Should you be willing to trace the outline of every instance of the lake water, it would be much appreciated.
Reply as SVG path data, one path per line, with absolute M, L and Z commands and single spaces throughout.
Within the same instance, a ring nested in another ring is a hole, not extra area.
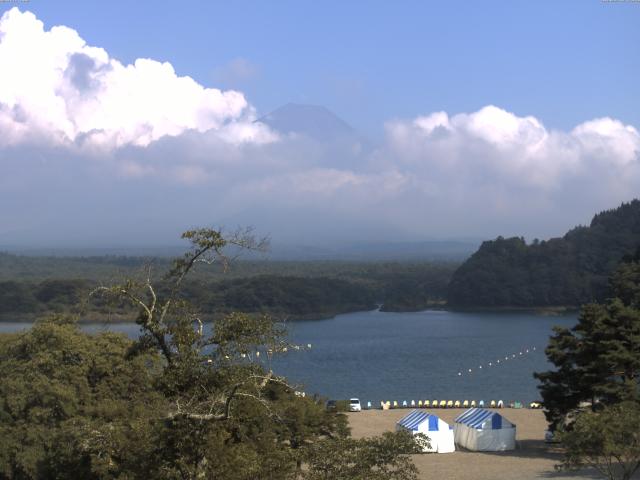
M 527 403 L 539 398 L 532 373 L 550 368 L 543 353 L 554 325 L 569 327 L 576 323 L 576 314 L 549 316 L 521 312 L 479 313 L 440 311 L 428 311 L 412 313 L 389 313 L 373 311 L 340 315 L 332 319 L 289 323 L 290 340 L 300 344 L 312 344 L 311 350 L 293 352 L 272 361 L 273 370 L 300 384 L 307 393 L 318 393 L 331 398 L 347 398 L 355 396 L 378 405 L 380 400 L 485 399 L 519 400 Z M 113 324 L 110 329 L 123 332 L 132 337 L 137 336 L 138 326 L 134 324 Z M 0 332 L 28 328 L 28 324 L 0 323 Z M 103 324 L 89 324 L 82 327 L 90 331 L 98 331 L 107 327 Z

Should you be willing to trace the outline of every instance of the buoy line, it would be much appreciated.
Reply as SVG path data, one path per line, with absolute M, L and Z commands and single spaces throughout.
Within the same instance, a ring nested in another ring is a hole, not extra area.
M 534 346 L 520 350 L 516 353 L 508 354 L 503 357 L 501 356 L 496 360 L 487 362 L 478 366 L 475 370 L 478 371 L 486 370 L 486 369 L 503 365 L 510 360 L 513 360 L 527 355 L 537 351 L 537 348 Z M 467 368 L 458 371 L 456 376 L 460 377 L 473 374 L 475 368 Z

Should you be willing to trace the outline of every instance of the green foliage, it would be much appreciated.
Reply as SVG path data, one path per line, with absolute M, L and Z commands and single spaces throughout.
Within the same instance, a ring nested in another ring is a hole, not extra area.
M 0 282 L 0 314 L 9 313 L 23 313 L 36 312 L 39 308 L 38 301 L 35 296 L 32 286 L 22 282 L 8 281 Z
M 152 352 L 133 358 L 127 356 L 131 343 L 125 336 L 111 333 L 90 336 L 80 332 L 74 323 L 58 316 L 35 324 L 28 333 L 0 335 L 0 436 L 0 478 L 112 478 L 107 473 L 111 465 L 121 470 L 137 469 L 136 464 L 140 459 L 132 459 L 128 452 L 134 445 L 139 455 L 151 447 L 148 442 L 138 442 L 141 430 L 145 430 L 151 414 L 166 407 L 166 402 L 152 387 L 159 365 L 159 357 Z
M 291 262 L 286 264 L 248 263 L 238 262 L 229 270 L 231 278 L 221 278 L 213 267 L 213 274 L 197 270 L 182 284 L 181 293 L 183 298 L 199 306 L 200 311 L 208 315 L 239 311 L 249 313 L 264 313 L 293 319 L 330 317 L 340 313 L 373 309 L 377 303 L 384 303 L 383 309 L 389 311 L 417 310 L 441 304 L 445 297 L 447 284 L 456 265 L 448 263 L 427 263 L 414 265 L 401 263 L 374 264 L 320 263 Z M 86 302 L 88 292 L 100 285 L 99 277 L 89 279 L 57 278 L 38 281 L 28 280 L 0 282 L 0 319 L 13 320 L 31 317 L 49 312 L 83 313 L 83 318 L 97 320 L 118 318 L 131 313 L 121 301 L 109 302 L 95 296 Z M 171 269 L 156 259 L 161 264 L 150 271 L 160 293 L 169 294 L 172 286 L 161 278 Z M 149 275 L 137 262 L 131 262 L 138 267 L 132 278 Z M 69 264 L 75 265 L 78 260 L 68 259 Z M 15 257 L 16 261 L 25 261 L 25 257 Z M 82 308 L 78 308 L 79 299 L 83 300 Z M 99 274 L 88 269 L 87 274 Z M 50 260 L 42 259 L 44 265 Z M 106 260 L 101 266 L 109 265 Z M 56 265 L 63 260 L 56 259 Z
M 640 310 L 640 269 L 636 268 L 640 261 L 640 246 L 633 257 L 629 255 L 625 257 L 623 262 L 613 274 L 610 281 L 612 291 L 614 291 L 616 296 L 621 300 L 623 304 L 628 305 Z
M 632 259 L 612 275 L 611 287 L 615 297 L 602 304 L 589 304 L 582 308 L 577 325 L 571 329 L 557 328 L 546 351 L 549 360 L 556 366 L 556 370 L 535 374 L 541 383 L 540 389 L 544 402 L 547 418 L 553 428 L 561 427 L 573 413 L 579 411 L 581 403 L 585 402 L 594 410 L 603 405 L 609 405 L 628 400 L 639 400 L 638 382 L 640 378 L 640 313 L 636 294 L 640 286 L 640 263 Z
M 201 262 L 228 264 L 226 247 L 261 248 L 262 244 L 245 231 L 225 238 L 216 230 L 202 229 L 185 233 L 193 248 L 167 272 L 162 288 L 155 287 L 150 275 L 141 281 L 129 280 L 94 292 L 138 311 L 136 319 L 143 334 L 135 341 L 110 333 L 91 335 L 81 332 L 69 317 L 59 316 L 38 323 L 26 333 L 0 335 L 0 479 L 80 478 L 89 479 L 185 479 L 218 478 L 230 480 L 328 478 L 315 476 L 326 470 L 339 473 L 336 478 L 370 478 L 415 479 L 415 468 L 404 454 L 416 450 L 407 440 L 393 433 L 378 439 L 349 440 L 345 416 L 327 411 L 320 399 L 299 397 L 293 387 L 258 361 L 257 350 L 272 356 L 295 346 L 288 344 L 280 327 L 267 317 L 233 313 L 217 318 L 208 334 L 198 309 L 187 301 L 182 291 L 185 277 Z M 53 289 L 52 298 L 68 295 L 66 289 Z M 344 447 L 347 459 L 335 454 Z M 322 458 L 330 450 L 334 456 Z
M 623 257 L 633 253 L 640 243 L 640 200 L 634 200 L 614 210 L 606 211 L 595 215 L 589 227 L 577 227 L 562 237 L 527 245 L 523 238 L 500 238 L 482 244 L 479 250 L 456 271 L 449 286 L 448 300 L 451 305 L 492 307 L 511 306 L 522 307 L 575 306 L 594 301 L 603 301 L 607 295 L 607 278 L 615 269 Z
M 350 404 L 350 400 L 336 400 L 336 411 L 342 412 L 346 412 L 349 411 Z
M 417 470 L 415 466 L 407 455 L 413 453 L 421 453 L 421 445 L 428 444 L 428 440 L 422 435 L 416 440 L 410 432 L 385 432 L 381 437 L 367 438 L 359 440 L 348 438 L 329 439 L 319 442 L 316 448 L 311 451 L 308 460 L 309 470 L 305 478 L 309 480 L 412 480 L 417 479 Z M 402 451 L 402 455 L 397 454 Z
M 28 282 L 39 282 L 46 279 L 57 280 L 82 279 L 107 280 L 133 274 L 148 263 L 150 259 L 143 257 L 129 257 L 108 255 L 88 257 L 75 256 L 61 257 L 33 256 L 16 255 L 0 251 L 0 280 L 18 280 Z M 170 265 L 170 259 L 158 258 L 153 261 L 159 269 L 168 269 Z
M 203 282 L 189 282 L 184 289 L 184 294 L 189 300 L 202 306 L 203 311 L 209 313 L 214 312 L 237 311 L 250 313 L 257 312 L 297 318 L 331 316 L 337 313 L 371 309 L 375 307 L 376 298 L 371 289 L 359 284 L 340 279 L 328 278 L 304 278 L 285 276 L 257 276 L 253 277 L 219 282 L 213 285 L 208 285 Z
M 28 314 L 63 313 L 69 313 L 75 310 L 87 297 L 92 285 L 88 282 L 81 280 L 55 280 L 46 280 L 39 283 L 8 281 L 0 282 L 0 315 L 4 318 L 13 318 L 17 313 L 18 318 Z
M 449 282 L 457 265 L 452 263 L 434 263 L 427 265 L 422 264 L 410 265 L 405 265 L 401 268 L 397 268 L 384 274 L 372 273 L 372 278 L 380 284 L 380 293 L 379 298 L 383 299 L 382 311 L 416 311 L 435 306 L 442 306 L 445 302 Z
M 565 455 L 562 466 L 566 469 L 575 469 L 589 466 L 595 468 L 606 478 L 613 480 L 628 480 L 640 466 L 640 407 L 637 402 L 626 402 L 605 408 L 600 413 L 584 412 L 578 416 L 571 430 L 559 436 L 565 449 Z

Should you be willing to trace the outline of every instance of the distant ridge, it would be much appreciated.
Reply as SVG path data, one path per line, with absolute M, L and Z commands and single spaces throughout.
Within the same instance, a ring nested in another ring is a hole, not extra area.
M 460 262 L 469 257 L 477 248 L 480 242 L 456 240 L 430 240 L 432 241 L 412 242 L 362 243 L 351 244 L 329 248 L 296 246 L 274 245 L 268 257 L 277 260 L 326 260 L 349 261 L 453 261 Z
M 477 248 L 480 242 L 469 240 L 431 240 L 419 242 L 357 243 L 341 245 L 334 245 L 330 247 L 303 245 L 272 244 L 271 248 L 267 254 L 246 252 L 239 259 L 246 260 L 308 261 L 319 261 L 323 260 L 338 261 L 462 261 L 471 255 Z M 5 246 L 0 246 L 0 256 L 3 252 L 28 257 L 93 258 L 106 257 L 129 257 L 133 259 L 179 257 L 184 253 L 186 246 L 145 247 L 127 247 L 95 248 L 82 247 L 72 248 L 34 247 L 30 248 Z
M 125 257 L 152 258 L 169 258 L 181 256 L 185 250 L 186 246 L 168 246 L 146 247 L 141 246 L 119 247 L 26 247 L 7 245 L 0 245 L 0 254 L 5 252 L 11 254 L 32 257 Z
M 560 238 L 556 238 L 527 245 L 523 238 L 504 238 L 483 242 L 478 251 L 471 256 L 454 274 L 448 288 L 448 303 L 453 306 L 470 307 L 528 307 L 577 306 L 590 302 L 603 300 L 608 294 L 608 276 L 626 255 L 632 255 L 640 246 L 640 201 L 636 199 L 617 208 L 596 214 L 588 227 L 584 226 L 576 227 Z

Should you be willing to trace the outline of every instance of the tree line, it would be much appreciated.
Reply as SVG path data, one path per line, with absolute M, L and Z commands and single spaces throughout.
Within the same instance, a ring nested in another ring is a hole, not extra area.
M 454 274 L 448 287 L 448 303 L 453 306 L 470 307 L 535 307 L 562 306 L 577 307 L 588 302 L 604 300 L 609 292 L 607 279 L 625 255 L 632 254 L 640 243 L 640 200 L 634 200 L 615 209 L 602 212 L 594 216 L 589 226 L 576 227 L 561 238 L 554 238 L 547 241 L 535 240 L 529 244 L 522 238 L 499 238 L 484 243 Z
M 415 264 L 392 263 L 388 264 L 333 265 L 333 274 L 321 276 L 261 273 L 221 279 L 217 276 L 195 275 L 184 283 L 181 295 L 200 306 L 203 312 L 209 314 L 237 311 L 248 313 L 264 313 L 296 319 L 307 318 L 326 318 L 341 313 L 373 309 L 380 303 L 386 311 L 417 310 L 444 303 L 447 283 L 457 265 L 449 263 L 421 263 Z M 0 281 L 0 319 L 7 320 L 30 318 L 47 313 L 81 313 L 91 320 L 125 314 L 128 307 L 121 303 L 109 303 L 88 294 L 103 282 L 93 279 L 53 278 L 44 280 L 18 279 Z M 169 269 L 156 267 L 153 271 L 158 279 L 158 289 L 169 288 L 162 277 Z M 147 275 L 143 265 L 135 263 L 138 267 L 131 275 Z

